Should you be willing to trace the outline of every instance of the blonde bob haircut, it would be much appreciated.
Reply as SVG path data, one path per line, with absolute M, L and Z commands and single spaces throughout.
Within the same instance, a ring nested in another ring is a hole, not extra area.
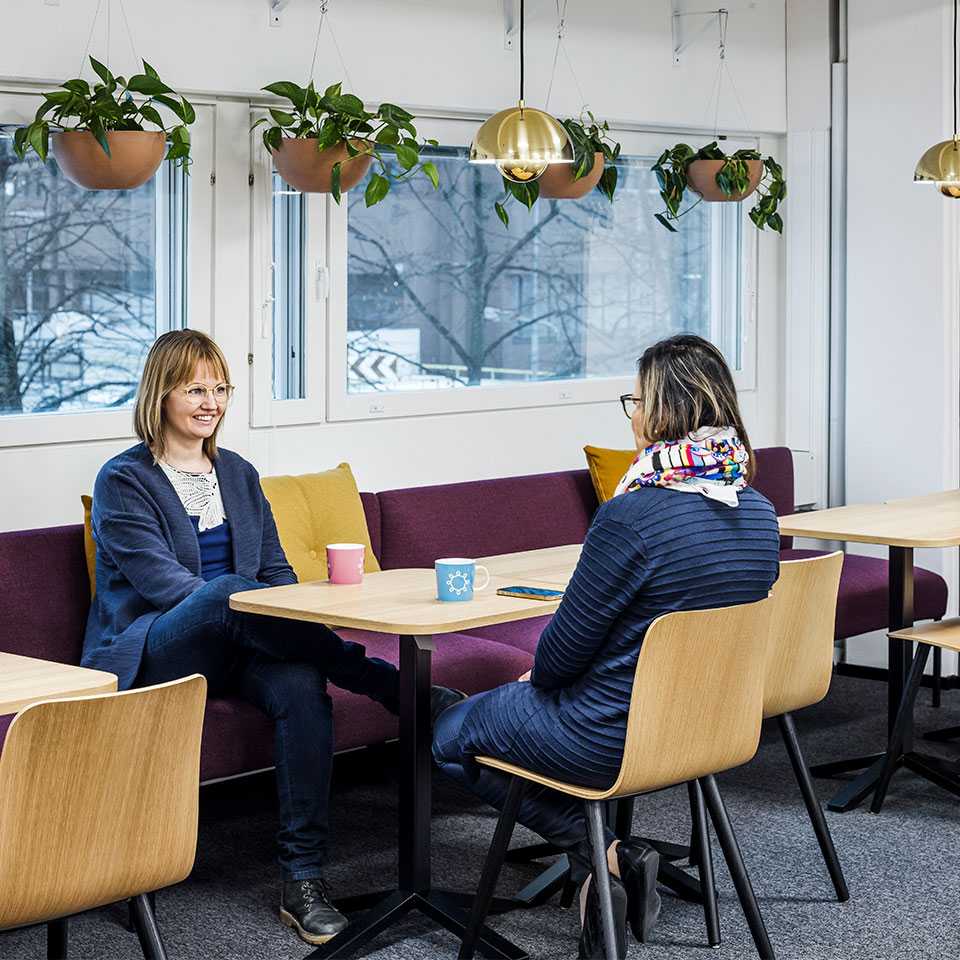
M 754 453 L 741 417 L 735 385 L 726 361 L 717 347 L 701 337 L 684 334 L 665 339 L 649 347 L 638 360 L 638 387 L 644 437 L 650 442 L 678 440 L 703 427 L 732 427 L 749 454 L 744 476 L 749 484 L 754 479 L 756 470 Z
M 164 434 L 163 400 L 176 388 L 192 381 L 198 368 L 205 366 L 224 382 L 229 383 L 229 370 L 225 357 L 216 343 L 204 333 L 189 329 L 181 329 L 162 334 L 153 344 L 147 356 L 139 386 L 134 411 L 134 427 L 136 434 L 148 447 L 157 459 L 163 455 L 165 446 Z M 203 452 L 212 461 L 217 456 L 216 437 L 223 422 L 223 414 L 211 436 L 203 440 Z

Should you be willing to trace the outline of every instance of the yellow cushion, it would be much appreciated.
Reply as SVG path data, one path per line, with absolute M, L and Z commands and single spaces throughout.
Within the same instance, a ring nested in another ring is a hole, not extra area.
M 290 476 L 262 477 L 261 486 L 274 514 L 282 547 L 300 582 L 328 579 L 325 545 L 340 542 L 362 543 L 366 546 L 364 568 L 367 573 L 379 571 L 380 567 L 372 549 L 364 512 L 358 489 L 349 464 L 343 463 L 336 468 L 319 473 Z
M 92 508 L 92 497 L 88 495 L 80 495 L 84 513 L 83 521 L 84 525 L 84 542 L 86 562 L 90 588 L 91 599 L 95 596 L 96 588 L 96 546 L 93 538 L 91 514 Z
M 592 480 L 599 502 L 603 503 L 612 498 L 618 484 L 637 455 L 637 450 L 616 450 L 587 446 L 583 447 Z

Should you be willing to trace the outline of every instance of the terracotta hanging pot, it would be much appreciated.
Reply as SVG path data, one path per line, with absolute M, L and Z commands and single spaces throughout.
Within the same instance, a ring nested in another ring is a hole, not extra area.
M 543 198 L 558 199 L 580 199 L 588 195 L 597 185 L 603 173 L 604 165 L 604 154 L 596 151 L 591 169 L 580 179 L 574 180 L 575 164 L 549 164 L 539 179 L 539 196 Z
M 741 193 L 726 195 L 716 182 L 716 175 L 726 161 L 720 160 L 695 160 L 687 167 L 687 179 L 690 187 L 707 201 L 718 202 L 741 201 L 756 191 L 763 176 L 764 167 L 762 160 L 747 160 L 749 175 L 748 189 Z
M 303 192 L 318 193 L 331 193 L 332 168 L 336 163 L 341 162 L 340 179 L 340 191 L 346 191 L 358 184 L 366 174 L 373 158 L 371 153 L 350 157 L 344 143 L 318 151 L 316 138 L 293 139 L 284 137 L 279 148 L 272 151 L 275 167 L 285 181 L 291 186 Z M 353 145 L 358 149 L 363 149 L 365 145 L 361 140 L 353 140 Z
M 163 160 L 166 150 L 166 134 L 162 131 L 113 131 L 106 134 L 111 153 L 109 157 L 90 131 L 62 131 L 51 133 L 51 149 L 61 171 L 70 181 L 83 188 L 93 190 L 116 190 L 135 189 L 153 177 Z

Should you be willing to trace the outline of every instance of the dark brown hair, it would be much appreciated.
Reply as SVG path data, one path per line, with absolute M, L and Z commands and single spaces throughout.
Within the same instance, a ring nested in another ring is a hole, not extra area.
M 749 483 L 755 475 L 755 456 L 739 410 L 736 390 L 731 373 L 723 356 L 717 347 L 699 336 L 682 334 L 662 340 L 646 349 L 638 361 L 638 385 L 644 437 L 650 442 L 677 440 L 705 426 L 732 427 L 749 454 L 744 475 Z

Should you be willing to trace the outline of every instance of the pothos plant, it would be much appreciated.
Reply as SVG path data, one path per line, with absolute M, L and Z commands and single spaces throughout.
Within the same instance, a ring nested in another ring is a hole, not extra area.
M 574 154 L 571 166 L 574 181 L 579 180 L 591 173 L 596 153 L 602 153 L 604 161 L 604 169 L 596 187 L 612 204 L 618 181 L 618 171 L 614 163 L 621 153 L 621 144 L 609 136 L 609 122 L 598 121 L 592 112 L 587 111 L 579 118 L 568 118 L 560 121 L 570 138 Z M 503 178 L 505 194 L 501 201 L 494 202 L 496 213 L 505 226 L 509 226 L 509 215 L 505 206 L 513 197 L 530 210 L 541 194 L 538 180 L 519 183 Z
M 439 182 L 438 169 L 432 161 L 421 159 L 421 150 L 428 146 L 438 146 L 438 141 L 419 139 L 412 114 L 395 104 L 381 103 L 375 111 L 368 111 L 358 96 L 342 92 L 342 83 L 331 84 L 321 95 L 310 81 L 306 88 L 289 81 L 280 81 L 268 85 L 261 89 L 290 101 L 290 109 L 269 109 L 271 121 L 264 117 L 252 126 L 270 124 L 261 135 L 267 151 L 280 150 L 284 138 L 315 139 L 318 152 L 343 143 L 350 158 L 370 154 L 380 169 L 371 174 L 365 193 L 366 206 L 372 206 L 385 198 L 394 184 L 403 182 L 422 172 L 437 189 Z M 336 163 L 332 170 L 331 194 L 338 204 L 341 198 L 340 177 L 342 164 Z M 395 157 L 401 172 L 397 173 L 390 161 Z
M 43 161 L 48 158 L 50 131 L 76 130 L 90 132 L 109 157 L 110 151 L 107 133 L 115 131 L 145 131 L 145 124 L 151 124 L 166 134 L 168 145 L 166 158 L 184 166 L 190 163 L 190 136 L 188 128 L 196 119 L 195 108 L 161 80 L 156 70 L 146 60 L 142 61 L 144 72 L 128 77 L 116 76 L 102 63 L 91 56 L 89 61 L 100 82 L 92 85 L 79 77 L 65 81 L 58 90 L 45 93 L 33 121 L 14 133 L 14 150 L 22 160 L 31 148 Z M 156 105 L 167 107 L 175 119 L 172 123 L 165 121 Z M 134 95 L 146 98 L 136 101 Z
M 762 161 L 763 174 L 757 189 L 758 200 L 749 212 L 750 219 L 759 230 L 768 226 L 777 233 L 782 233 L 783 223 L 778 204 L 786 197 L 786 186 L 781 165 L 771 157 L 763 158 L 758 151 L 751 149 L 740 149 L 727 157 L 715 141 L 697 150 L 682 142 L 664 151 L 651 168 L 657 177 L 665 210 L 655 215 L 656 221 L 672 232 L 677 232 L 674 224 L 702 201 L 702 196 L 684 210 L 680 210 L 688 185 L 688 169 L 697 160 L 724 160 L 716 175 L 716 184 L 727 197 L 735 197 L 746 192 L 750 185 L 750 173 L 747 161 Z

